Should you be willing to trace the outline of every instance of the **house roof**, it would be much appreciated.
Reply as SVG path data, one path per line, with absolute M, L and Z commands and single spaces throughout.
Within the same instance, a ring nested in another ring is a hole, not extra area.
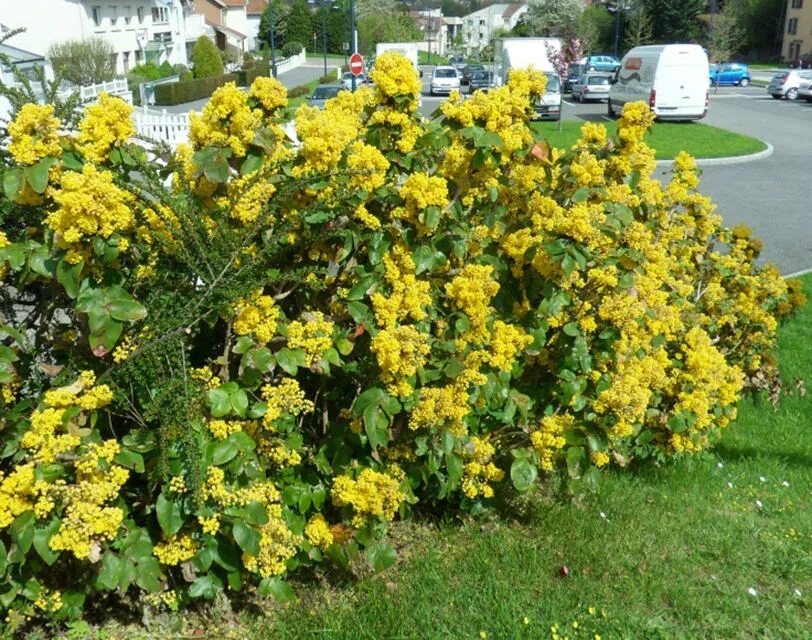
M 505 18 L 509 18 L 526 5 L 522 3 L 512 3 L 508 4 L 502 15 L 504 19 Z
M 14 64 L 21 64 L 33 62 L 45 62 L 45 57 L 39 54 L 31 52 L 5 44 L 0 44 L 0 53 L 2 53 L 9 57 Z
M 233 37 L 242 40 L 246 39 L 248 37 L 246 35 L 240 32 L 228 27 L 205 20 L 206 24 L 224 35 Z
M 268 0 L 249 0 L 247 7 L 247 15 L 257 15 L 263 13 L 268 4 Z

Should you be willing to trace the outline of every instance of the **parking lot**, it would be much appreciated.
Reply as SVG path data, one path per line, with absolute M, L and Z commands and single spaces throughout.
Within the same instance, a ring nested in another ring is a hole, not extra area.
M 776 263 L 784 275 L 812 270 L 812 102 L 775 100 L 761 87 L 751 85 L 745 88 L 735 87 L 711 88 L 709 113 L 702 122 L 764 140 L 774 147 L 771 157 L 750 162 L 702 167 L 701 191 L 712 197 L 727 226 L 746 224 L 764 241 L 763 260 Z M 606 102 L 579 104 L 565 94 L 561 111 L 565 120 L 602 121 L 607 119 Z M 445 98 L 428 96 L 429 69 L 424 67 L 423 113 L 429 116 Z M 664 179 L 668 178 L 669 168 L 663 167 L 657 170 Z

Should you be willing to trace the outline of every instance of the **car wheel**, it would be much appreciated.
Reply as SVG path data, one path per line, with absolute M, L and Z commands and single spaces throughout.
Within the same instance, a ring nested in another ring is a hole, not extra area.
M 590 65 L 587 70 L 590 71 L 596 71 L 595 66 L 591 65 Z
M 797 96 L 798 92 L 797 88 L 792 88 L 787 91 L 786 96 L 787 100 L 793 100 L 797 99 Z
M 743 87 L 747 87 L 750 83 L 750 79 L 748 78 L 741 78 L 741 80 L 739 82 L 739 86 Z

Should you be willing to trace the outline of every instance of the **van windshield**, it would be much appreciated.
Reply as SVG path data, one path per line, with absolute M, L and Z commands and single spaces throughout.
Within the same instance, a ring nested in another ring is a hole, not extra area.
M 553 93 L 560 92 L 560 81 L 558 75 L 556 74 L 547 73 L 547 83 L 545 91 L 548 93 Z
M 435 70 L 435 77 L 442 78 L 456 78 L 457 74 L 456 70 L 450 68 L 448 69 L 444 69 L 440 68 Z

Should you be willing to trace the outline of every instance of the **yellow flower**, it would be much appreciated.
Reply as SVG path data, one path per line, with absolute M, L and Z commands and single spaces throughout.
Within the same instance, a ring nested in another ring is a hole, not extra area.
M 262 116 L 260 110 L 251 110 L 247 103 L 247 95 L 231 82 L 217 89 L 204 107 L 201 114 L 193 112 L 190 115 L 190 140 L 195 148 L 214 146 L 229 147 L 235 157 L 244 157 L 247 151 L 247 147 L 253 140 L 257 129 L 261 126 Z
M 11 140 L 9 151 L 16 162 L 25 165 L 31 165 L 46 157 L 57 157 L 61 155 L 61 150 L 58 133 L 60 125 L 60 120 L 54 116 L 54 107 L 50 105 L 29 104 L 24 104 L 15 118 L 8 126 L 8 130 Z
M 77 138 L 81 151 L 89 161 L 100 163 L 108 159 L 110 149 L 126 142 L 136 133 L 131 116 L 133 107 L 120 98 L 110 96 L 106 93 L 100 93 L 97 102 L 86 107 L 84 116 L 79 125 L 79 134 Z
M 352 522 L 354 526 L 363 526 L 369 517 L 377 517 L 391 522 L 406 496 L 399 489 L 400 482 L 386 474 L 365 467 L 358 475 L 356 480 L 344 475 L 336 477 L 331 491 L 332 501 L 337 507 L 352 506 L 354 511 Z

